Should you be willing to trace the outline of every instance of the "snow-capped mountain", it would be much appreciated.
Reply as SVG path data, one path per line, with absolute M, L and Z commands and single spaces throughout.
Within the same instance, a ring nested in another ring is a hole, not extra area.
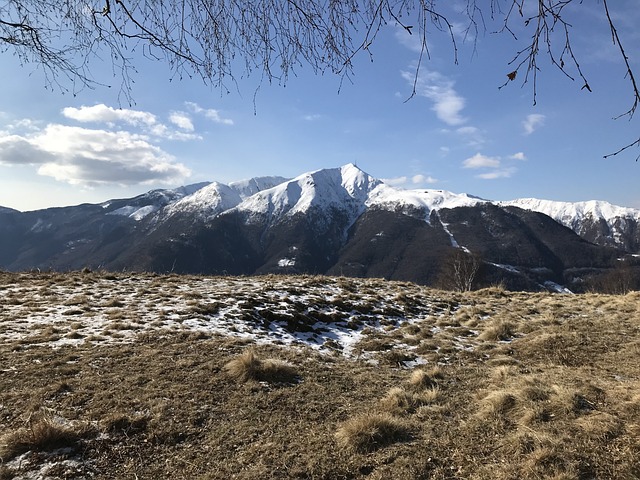
M 218 182 L 196 184 L 171 190 L 155 190 L 131 199 L 112 200 L 101 204 L 49 209 L 25 213 L 0 208 L 0 268 L 15 270 L 34 268 L 68 270 L 82 267 L 188 273 L 241 274 L 288 272 L 380 277 L 431 284 L 438 280 L 444 260 L 455 249 L 473 253 L 484 259 L 486 282 L 503 282 L 513 288 L 536 290 L 546 285 L 583 285 L 586 280 L 621 264 L 615 259 L 640 250 L 639 211 L 599 202 L 565 203 L 528 199 L 494 202 L 465 194 L 426 189 L 405 190 L 385 184 L 350 163 L 341 167 L 307 172 L 295 178 L 262 177 L 226 184 Z
M 288 178 L 277 176 L 264 176 L 262 177 L 256 177 L 248 179 L 229 183 L 229 186 L 239 194 L 242 199 L 247 198 L 261 191 L 272 188 L 289 180 Z
M 425 221 L 430 222 L 431 212 L 436 212 L 441 209 L 447 209 L 460 207 L 473 206 L 488 201 L 476 197 L 465 194 L 455 194 L 451 192 L 441 190 L 423 189 L 407 190 L 392 187 L 382 183 L 372 192 L 367 202 L 367 207 L 375 207 L 391 211 L 400 212 L 407 214 L 422 214 Z
M 161 221 L 165 221 L 169 218 L 178 215 L 192 215 L 203 221 L 211 218 L 238 205 L 245 199 L 265 189 L 271 188 L 287 180 L 282 177 L 271 177 L 259 177 L 237 182 L 233 182 L 227 185 L 219 182 L 213 182 L 170 204 L 161 213 Z
M 157 211 L 182 199 L 193 194 L 203 188 L 210 184 L 208 182 L 204 182 L 167 190 L 154 190 L 130 199 L 122 200 L 112 200 L 101 204 L 102 208 L 110 215 L 118 215 L 127 217 L 138 221 Z
M 511 201 L 497 203 L 503 206 L 514 206 L 528 210 L 544 213 L 572 230 L 582 237 L 596 244 L 620 247 L 626 250 L 635 252 L 640 250 L 640 233 L 638 225 L 640 224 L 640 210 L 626 207 L 616 206 L 604 201 L 595 200 L 575 203 L 525 198 Z
M 257 218 L 266 219 L 270 222 L 283 217 L 306 213 L 314 209 L 330 214 L 340 211 L 347 215 L 349 225 L 364 211 L 371 192 L 383 182 L 370 176 L 351 163 L 340 168 L 326 169 L 303 174 L 293 179 L 282 183 L 269 189 L 263 190 L 249 197 L 236 207 L 238 211 L 246 214 L 255 222 Z

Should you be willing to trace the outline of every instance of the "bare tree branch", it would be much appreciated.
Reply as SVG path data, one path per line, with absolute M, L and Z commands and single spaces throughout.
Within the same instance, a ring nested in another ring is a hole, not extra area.
M 113 77 L 120 80 L 120 95 L 131 103 L 133 77 L 136 72 L 134 57 L 139 51 L 147 58 L 167 62 L 172 78 L 195 77 L 226 92 L 241 79 L 254 74 L 262 81 L 283 83 L 303 65 L 320 74 L 330 72 L 350 81 L 356 56 L 366 52 L 373 61 L 374 46 L 382 30 L 390 25 L 418 40 L 418 55 L 410 98 L 415 97 L 423 62 L 430 57 L 430 44 L 435 34 L 443 33 L 453 46 L 453 62 L 458 63 L 458 40 L 473 37 L 474 54 L 478 33 L 486 32 L 488 19 L 501 25 L 495 33 L 504 33 L 519 42 L 524 37 L 524 45 L 516 48 L 503 87 L 518 77 L 531 84 L 534 105 L 537 99 L 541 55 L 570 80 L 579 79 L 583 90 L 592 90 L 573 47 L 569 5 L 579 8 L 581 0 L 465 0 L 458 2 L 435 0 L 0 0 L 0 42 L 0 52 L 13 52 L 22 64 L 43 69 L 48 87 L 74 93 L 83 88 L 107 84 L 109 79 L 93 79 L 91 61 L 97 59 L 111 62 Z M 640 94 L 632 66 L 611 13 L 608 0 L 602 0 L 605 20 L 624 63 L 631 87 L 632 105 L 622 116 L 633 117 L 640 102 Z M 608 156 L 618 154 L 640 143 L 640 138 Z

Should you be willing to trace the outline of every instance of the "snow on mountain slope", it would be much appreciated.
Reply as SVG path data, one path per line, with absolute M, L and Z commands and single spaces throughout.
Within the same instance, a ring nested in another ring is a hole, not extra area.
M 241 198 L 244 199 L 249 197 L 259 192 L 276 186 L 289 180 L 288 178 L 277 176 L 266 176 L 264 177 L 259 177 L 228 183 L 229 187 L 237 191 Z
M 267 177 L 257 177 L 228 184 L 214 182 L 166 207 L 162 214 L 165 219 L 179 213 L 191 213 L 204 220 L 236 207 L 244 199 L 265 189 L 271 188 L 287 180 L 285 177 L 271 176 Z
M 514 206 L 529 210 L 546 214 L 560 223 L 572 229 L 586 218 L 603 219 L 608 223 L 615 218 L 633 218 L 640 221 L 640 210 L 626 207 L 616 206 L 604 201 L 591 201 L 571 203 L 530 198 L 525 198 L 496 203 L 501 206 Z
M 135 220 L 139 221 L 162 208 L 198 191 L 210 183 L 204 182 L 167 190 L 154 190 L 130 199 L 122 200 L 112 200 L 101 204 L 102 208 L 109 210 L 107 214 L 112 215 L 126 216 Z
M 636 224 L 640 224 L 640 210 L 613 205 L 604 201 L 587 201 L 574 203 L 524 198 L 511 201 L 495 202 L 501 206 L 513 206 L 545 214 L 562 224 L 575 231 L 579 235 L 584 236 L 591 231 L 591 236 L 603 235 L 609 237 L 613 244 L 623 243 L 622 237 L 628 233 L 628 223 L 632 222 Z M 592 233 L 602 222 L 606 225 L 604 232 Z M 592 237 L 592 241 L 597 239 Z
M 483 203 L 488 201 L 476 197 L 465 194 L 455 194 L 447 191 L 439 190 L 406 190 L 392 187 L 385 184 L 380 184 L 372 191 L 367 203 L 367 207 L 376 206 L 387 210 L 398 211 L 406 211 L 407 207 L 424 212 L 425 217 L 425 221 L 429 222 L 429 218 L 432 211 L 447 208 L 453 208 L 465 206 L 473 206 L 479 203 Z
M 234 189 L 227 185 L 218 182 L 214 182 L 199 190 L 191 195 L 187 196 L 165 208 L 163 214 L 170 216 L 180 213 L 193 213 L 202 218 L 208 218 L 234 207 L 242 201 L 240 194 Z
M 258 216 L 262 217 L 266 216 L 271 220 L 300 213 L 307 213 L 313 206 L 323 211 L 328 211 L 332 208 L 338 209 L 346 213 L 352 223 L 364 211 L 366 202 L 371 191 L 383 182 L 370 176 L 351 163 L 339 168 L 325 169 L 307 173 L 269 189 L 259 192 L 243 201 L 236 210 L 249 214 L 250 218 Z

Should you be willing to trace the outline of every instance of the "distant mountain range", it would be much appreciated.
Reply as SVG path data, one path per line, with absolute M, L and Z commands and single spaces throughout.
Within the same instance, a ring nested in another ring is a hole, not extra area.
M 80 268 L 214 274 L 305 273 L 387 278 L 435 285 L 444 273 L 446 259 L 455 251 L 470 252 L 483 261 L 483 284 L 501 282 L 511 288 L 530 290 L 568 288 L 579 291 L 589 279 L 607 273 L 625 261 L 630 265 L 640 249 L 640 211 L 597 201 L 568 203 L 529 199 L 500 202 L 439 190 L 406 190 L 392 187 L 351 165 L 305 173 L 293 179 L 263 177 L 227 184 L 217 182 L 196 184 L 172 190 L 154 190 L 134 198 L 25 212 L 0 207 L 0 268 L 13 271 L 33 269 L 71 270 Z

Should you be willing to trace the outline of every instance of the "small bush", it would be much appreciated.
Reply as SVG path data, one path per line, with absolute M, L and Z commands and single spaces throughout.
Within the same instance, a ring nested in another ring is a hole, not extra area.
M 410 439 L 410 428 L 405 422 L 387 413 L 379 413 L 377 414 L 364 414 L 350 419 L 343 423 L 337 430 L 335 434 L 335 438 L 341 447 L 353 450 L 361 453 L 370 452 L 377 449 L 398 442 Z
M 224 371 L 232 378 L 239 382 L 258 381 L 289 383 L 294 382 L 298 376 L 297 370 L 291 365 L 272 359 L 262 360 L 257 357 L 251 348 L 236 358 L 228 362 L 224 367 Z

